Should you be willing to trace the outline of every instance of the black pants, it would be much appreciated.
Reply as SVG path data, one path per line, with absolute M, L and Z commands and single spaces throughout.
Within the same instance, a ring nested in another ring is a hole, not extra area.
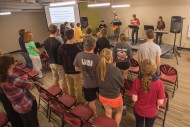
M 77 42 L 77 46 L 83 51 L 84 51 L 84 46 L 83 48 L 84 42 Z
M 162 37 L 163 33 L 157 33 L 156 36 L 156 44 L 161 45 L 162 39 Z
M 7 114 L 7 116 L 12 126 L 13 127 L 24 127 L 21 119 L 19 115 L 19 113 L 15 112 L 13 108 L 11 103 L 4 93 L 0 93 L 0 100 L 2 103 Z
M 132 31 L 132 44 L 136 43 L 137 45 L 138 39 L 138 32 L 139 28 L 133 28 Z M 134 36 L 136 33 L 136 41 L 134 40 Z
M 37 116 L 37 103 L 35 99 L 33 102 L 32 108 L 30 112 L 24 114 L 20 114 L 20 116 L 24 124 L 24 127 L 39 127 L 39 124 Z
M 116 40 L 117 42 L 119 37 L 120 32 L 120 28 L 118 27 L 114 32 L 114 36 Z
M 152 118 L 148 118 L 139 116 L 134 110 L 134 112 L 136 120 L 136 127 L 144 127 L 144 119 L 145 121 L 145 127 L 153 127 L 154 122 L 157 116 L 156 116 Z

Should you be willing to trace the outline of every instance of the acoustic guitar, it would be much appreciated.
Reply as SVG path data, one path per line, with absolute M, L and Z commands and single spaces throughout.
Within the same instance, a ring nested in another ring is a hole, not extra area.
M 118 27 L 119 26 L 111 24 L 111 30 L 115 31 Z

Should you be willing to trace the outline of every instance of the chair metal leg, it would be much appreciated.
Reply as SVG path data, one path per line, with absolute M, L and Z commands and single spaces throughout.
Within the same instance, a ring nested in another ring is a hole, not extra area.
M 49 119 L 48 117 L 50 123 L 51 119 L 51 109 L 50 107 L 49 114 Z
M 165 111 L 164 116 L 163 123 L 162 127 L 166 126 L 165 125 L 165 120 L 167 111 Z
M 47 109 L 46 114 L 47 112 L 46 116 L 48 118 L 49 105 L 49 100 L 47 104 Z
M 39 101 L 38 106 L 38 110 L 40 107 L 40 94 L 39 96 L 39 100 L 38 103 Z
M 173 99 L 174 95 L 176 86 L 175 84 L 172 96 Z

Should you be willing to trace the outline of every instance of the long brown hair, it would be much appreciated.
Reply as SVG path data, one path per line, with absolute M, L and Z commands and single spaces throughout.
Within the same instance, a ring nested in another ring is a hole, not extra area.
M 142 87 L 141 87 L 143 91 L 149 91 L 151 88 L 152 76 L 155 74 L 156 70 L 156 69 L 153 63 L 150 59 L 145 59 L 141 64 L 140 73 L 141 71 L 142 77 Z
M 100 53 L 100 61 L 98 65 L 98 68 L 100 73 L 101 79 L 101 81 L 104 81 L 106 73 L 106 64 L 109 63 L 109 62 L 112 58 L 112 51 L 110 49 L 106 48 L 104 48 Z
M 13 57 L 8 55 L 3 55 L 5 56 L 0 56 L 0 82 L 4 82 L 6 80 L 8 73 L 8 71 L 11 65 L 15 63 L 14 58 Z

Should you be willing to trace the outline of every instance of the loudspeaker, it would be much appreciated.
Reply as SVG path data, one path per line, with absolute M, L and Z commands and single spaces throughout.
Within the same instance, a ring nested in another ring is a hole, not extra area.
M 80 19 L 81 23 L 81 27 L 84 28 L 86 28 L 88 25 L 88 18 L 86 17 L 81 17 Z
M 171 19 L 170 32 L 175 33 L 181 33 L 182 27 L 182 20 L 183 20 L 181 16 L 172 16 Z

